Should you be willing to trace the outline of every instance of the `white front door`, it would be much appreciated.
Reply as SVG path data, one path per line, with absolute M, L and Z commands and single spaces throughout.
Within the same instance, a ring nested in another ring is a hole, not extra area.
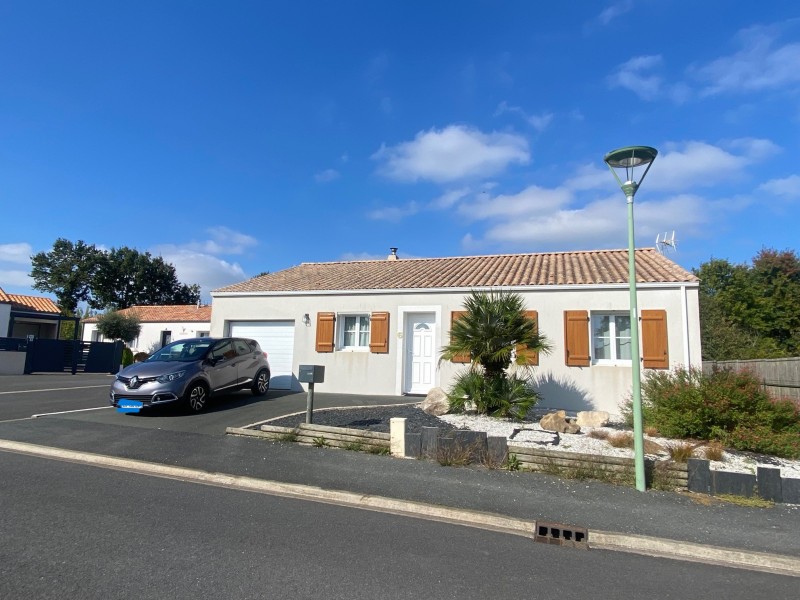
M 405 392 L 412 394 L 427 394 L 435 384 L 436 355 L 435 342 L 435 315 L 431 313 L 412 313 L 407 315 L 407 322 L 405 336 L 406 366 L 405 373 Z

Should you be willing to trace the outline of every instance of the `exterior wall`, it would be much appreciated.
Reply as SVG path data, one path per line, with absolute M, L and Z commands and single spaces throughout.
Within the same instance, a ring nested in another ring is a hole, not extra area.
M 0 337 L 9 337 L 9 323 L 10 319 L 11 305 L 6 303 L 0 303 Z
M 161 335 L 163 331 L 171 331 L 171 341 L 196 337 L 200 331 L 207 335 L 210 330 L 210 323 L 206 322 L 142 322 L 140 336 L 129 345 L 133 352 L 145 352 L 149 353 L 160 348 Z M 110 341 L 101 336 L 97 338 L 93 338 L 97 330 L 97 323 L 84 323 L 82 337 L 83 341 Z
M 462 304 L 469 291 L 401 293 L 278 295 L 215 295 L 210 334 L 216 336 L 227 335 L 230 321 L 294 320 L 297 325 L 295 329 L 293 371 L 296 375 L 299 364 L 316 364 L 325 366 L 325 382 L 316 386 L 320 392 L 395 395 L 404 394 L 405 356 L 405 315 L 417 312 L 435 313 L 436 319 L 435 344 L 439 349 L 447 342 L 452 310 L 463 310 Z M 590 367 L 569 367 L 565 365 L 564 310 L 628 312 L 629 290 L 625 284 L 605 287 L 539 288 L 520 291 L 529 309 L 538 311 L 540 332 L 546 335 L 552 344 L 551 353 L 540 356 L 540 363 L 534 370 L 543 399 L 540 406 L 570 410 L 605 410 L 613 414 L 619 414 L 619 406 L 631 392 L 631 364 L 603 365 L 593 363 Z M 638 290 L 638 309 L 664 309 L 667 314 L 669 368 L 679 365 L 701 366 L 698 294 L 696 286 L 641 285 Z M 316 352 L 316 317 L 318 312 L 353 313 L 368 313 L 387 310 L 390 314 L 389 352 L 385 354 L 357 351 Z M 434 386 L 448 388 L 454 375 L 464 369 L 466 365 L 443 363 L 437 365 Z M 303 324 L 303 314 L 310 316 L 308 325 Z

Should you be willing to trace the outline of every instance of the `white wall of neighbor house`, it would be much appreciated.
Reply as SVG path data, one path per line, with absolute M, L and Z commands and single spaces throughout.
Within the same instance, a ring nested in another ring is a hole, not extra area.
M 151 352 L 160 348 L 162 338 L 168 331 L 170 341 L 210 335 L 210 322 L 143 322 L 141 326 L 140 335 L 129 346 L 133 352 Z M 98 332 L 96 323 L 85 323 L 83 329 L 82 340 L 87 341 L 111 341 L 106 339 Z
M 303 294 L 215 294 L 210 331 L 213 336 L 228 335 L 230 322 L 239 321 L 295 321 L 292 389 L 303 389 L 296 379 L 299 364 L 316 364 L 325 366 L 325 382 L 316 386 L 318 392 L 397 395 L 407 392 L 407 362 L 409 357 L 404 344 L 409 341 L 405 318 L 410 315 L 429 314 L 435 317 L 434 339 L 437 352 L 448 340 L 452 311 L 461 311 L 470 290 L 448 291 L 433 290 L 416 293 L 311 293 Z M 618 415 L 620 405 L 631 392 L 631 361 L 597 360 L 593 356 L 589 366 L 567 366 L 565 359 L 565 311 L 587 311 L 589 316 L 603 314 L 628 315 L 630 295 L 626 284 L 611 286 L 511 289 L 524 297 L 527 309 L 537 311 L 540 330 L 552 343 L 551 353 L 540 356 L 539 365 L 532 368 L 543 398 L 539 406 L 570 410 L 604 410 Z M 639 310 L 665 310 L 669 369 L 681 365 L 701 366 L 698 294 L 696 284 L 642 284 L 638 292 Z M 346 315 L 368 315 L 377 311 L 389 313 L 388 353 L 375 353 L 367 349 L 341 350 L 340 328 Z M 336 313 L 336 344 L 333 352 L 316 352 L 317 314 Z M 437 363 L 431 386 L 447 388 L 456 374 L 467 367 L 463 364 Z M 309 317 L 307 326 L 303 321 L 306 313 Z M 591 329 L 588 334 L 592 346 Z

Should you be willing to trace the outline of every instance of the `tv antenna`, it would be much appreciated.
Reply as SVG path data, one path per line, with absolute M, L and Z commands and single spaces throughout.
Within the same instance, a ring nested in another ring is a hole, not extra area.
M 662 254 L 673 252 L 677 251 L 677 243 L 675 237 L 675 231 L 673 230 L 670 235 L 666 232 L 662 234 L 658 234 L 656 240 L 656 249 Z

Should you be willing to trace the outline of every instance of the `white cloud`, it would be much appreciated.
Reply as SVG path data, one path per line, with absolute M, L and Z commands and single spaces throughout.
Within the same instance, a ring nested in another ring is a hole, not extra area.
M 174 247 L 179 247 L 188 250 L 213 255 L 226 255 L 241 254 L 251 247 L 258 245 L 258 241 L 253 237 L 236 231 L 224 226 L 216 226 L 206 230 L 211 239 L 200 241 L 194 241 Z
M 211 290 L 245 280 L 247 276 L 239 264 L 226 261 L 206 253 L 200 252 L 184 247 L 166 245 L 156 248 L 155 252 L 175 267 L 177 277 L 183 283 L 190 285 L 196 283 L 200 285 L 205 298 Z
M 511 195 L 500 195 L 490 198 L 487 194 L 483 194 L 473 202 L 460 205 L 458 210 L 461 215 L 473 220 L 489 219 L 498 217 L 513 219 L 530 215 L 552 212 L 568 204 L 572 199 L 572 193 L 565 188 L 547 189 L 536 186 L 531 186 L 517 194 Z
M 340 177 L 340 173 L 334 169 L 330 168 L 317 173 L 313 176 L 318 183 L 324 183 L 336 180 Z
M 451 207 L 458 203 L 462 199 L 471 193 L 470 188 L 465 187 L 463 188 L 449 190 L 431 202 L 430 208 L 435 209 L 446 209 Z
M 660 94 L 663 81 L 662 77 L 649 73 L 663 63 L 661 55 L 644 55 L 635 57 L 620 65 L 608 79 L 611 87 L 620 87 L 630 90 L 644 100 L 656 100 Z
M 502 101 L 496 110 L 494 116 L 499 116 L 505 113 L 511 113 L 519 116 L 536 130 L 540 132 L 547 128 L 555 116 L 551 113 L 542 113 L 538 115 L 530 115 L 520 107 L 508 105 L 507 101 Z
M 30 264 L 33 253 L 32 246 L 27 243 L 12 243 L 8 244 L 0 244 L 0 262 L 19 264 Z
M 707 85 L 702 92 L 704 96 L 727 92 L 748 92 L 779 88 L 800 83 L 800 43 L 777 45 L 781 27 L 755 26 L 740 31 L 736 37 L 741 49 L 733 54 L 721 57 L 704 65 L 690 68 L 690 74 Z
M 3 288 L 8 293 L 11 286 L 28 288 L 32 288 L 34 283 L 32 278 L 30 278 L 28 271 L 19 270 L 15 270 L 0 270 L 0 288 Z M 32 292 L 23 292 L 26 294 L 30 294 Z
M 691 141 L 679 144 L 673 143 L 666 144 L 666 151 L 659 155 L 647 177 L 645 184 L 650 190 L 682 191 L 698 187 L 707 187 L 741 177 L 745 174 L 745 168 L 775 154 L 780 149 L 768 140 L 748 138 L 743 138 L 727 143 L 728 148 L 740 151 L 734 153 L 720 147 L 703 142 Z
M 413 201 L 402 207 L 386 207 L 373 210 L 368 213 L 368 217 L 374 220 L 399 221 L 406 217 L 413 215 L 420 211 L 417 203 Z
M 770 180 L 758 187 L 759 191 L 763 191 L 785 199 L 800 199 L 800 176 L 796 175 L 792 175 L 785 178 Z
M 605 8 L 597 17 L 597 21 L 602 25 L 608 25 L 611 21 L 628 12 L 633 8 L 633 0 L 622 0 L 622 1 L 614 3 Z
M 392 147 L 383 146 L 371 157 L 381 163 L 378 172 L 390 178 L 403 181 L 429 180 L 440 183 L 490 176 L 499 173 L 513 163 L 526 164 L 530 159 L 527 141 L 520 135 L 494 132 L 486 134 L 474 128 L 461 125 L 451 125 L 443 129 L 418 132 L 413 141 L 404 142 Z

